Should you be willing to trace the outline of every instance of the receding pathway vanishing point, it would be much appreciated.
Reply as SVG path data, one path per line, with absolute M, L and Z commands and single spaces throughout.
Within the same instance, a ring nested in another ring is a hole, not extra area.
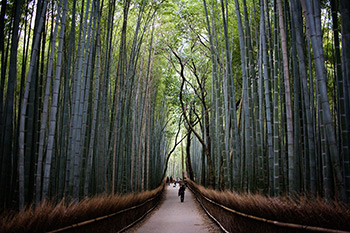
M 207 233 L 222 232 L 218 226 L 209 218 L 201 208 L 189 189 L 186 189 L 184 202 L 182 204 L 178 195 L 179 186 L 174 187 L 171 185 L 166 187 L 164 200 L 160 207 L 153 212 L 147 219 L 127 232 L 148 233 Z

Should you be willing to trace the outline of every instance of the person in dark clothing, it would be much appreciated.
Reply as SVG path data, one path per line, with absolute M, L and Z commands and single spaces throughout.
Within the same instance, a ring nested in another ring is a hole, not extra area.
M 186 187 L 185 186 L 183 183 L 180 183 L 180 187 L 178 192 L 178 196 L 180 196 L 181 202 L 184 202 L 184 196 Z
M 168 176 L 167 175 L 166 182 L 170 187 L 170 180 Z

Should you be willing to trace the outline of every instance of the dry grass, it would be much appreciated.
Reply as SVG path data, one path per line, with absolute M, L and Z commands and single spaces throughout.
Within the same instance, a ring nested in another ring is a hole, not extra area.
M 201 193 L 208 198 L 216 202 L 229 208 L 242 213 L 259 217 L 270 220 L 282 222 L 340 230 L 346 231 L 350 231 L 350 205 L 337 202 L 327 202 L 321 198 L 310 199 L 305 197 L 300 197 L 296 200 L 286 197 L 266 197 L 261 195 L 245 194 L 238 194 L 227 191 L 223 192 L 207 189 L 194 183 L 189 181 L 190 185 L 197 191 Z M 221 224 L 226 227 L 231 232 L 311 232 L 304 230 L 293 230 L 280 227 L 276 227 L 271 224 L 265 223 L 239 216 L 224 210 L 204 200 L 204 198 L 200 198 L 202 202 L 211 214 L 218 217 Z
M 147 200 L 155 196 L 163 190 L 164 184 L 154 190 L 144 192 L 139 194 L 115 195 L 101 195 L 90 198 L 86 198 L 79 202 L 78 203 L 62 201 L 56 205 L 49 201 L 45 201 L 36 207 L 32 206 L 17 213 L 5 213 L 0 216 L 0 232 L 45 232 L 57 229 L 74 224 L 114 213 L 127 208 L 143 203 Z M 135 210 L 131 210 L 133 213 L 128 212 L 117 215 L 113 221 L 114 229 L 121 229 L 129 224 L 148 210 L 157 202 L 152 201 Z M 89 224 L 90 232 L 94 232 L 91 227 Z M 135 216 L 135 219 L 134 219 L 129 216 Z M 103 232 L 109 232 L 107 230 Z

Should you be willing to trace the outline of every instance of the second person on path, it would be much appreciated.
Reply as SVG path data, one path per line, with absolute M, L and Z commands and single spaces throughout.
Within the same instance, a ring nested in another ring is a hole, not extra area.
M 180 196 L 181 202 L 184 202 L 185 186 L 181 181 L 180 186 L 178 193 L 178 196 Z

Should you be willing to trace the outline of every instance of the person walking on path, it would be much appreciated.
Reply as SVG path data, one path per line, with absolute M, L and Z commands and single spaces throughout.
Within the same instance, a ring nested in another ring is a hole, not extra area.
M 204 212 L 189 189 L 186 188 L 186 202 L 178 204 L 178 188 L 173 188 L 166 185 L 164 199 L 158 208 L 153 211 L 143 221 L 126 231 L 125 233 L 192 233 L 215 233 L 222 232 L 215 222 Z
M 184 202 L 184 198 L 185 192 L 186 186 L 185 188 L 184 182 L 183 184 L 181 181 L 180 186 L 178 193 L 178 196 L 180 196 L 181 202 Z

